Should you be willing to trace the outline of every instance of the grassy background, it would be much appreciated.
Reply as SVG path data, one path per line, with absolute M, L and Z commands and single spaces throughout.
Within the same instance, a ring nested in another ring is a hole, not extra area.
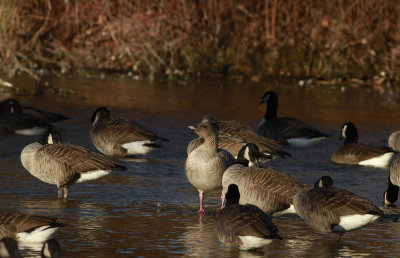
M 312 77 L 326 80 L 356 78 L 370 80 L 379 75 L 399 82 L 400 62 L 400 1 L 362 0 L 340 0 L 336 1 L 322 0 L 289 0 L 285 1 L 269 0 L 240 1 L 236 0 L 150 0 L 127 1 L 89 0 L 85 1 L 69 0 L 43 0 L 39 1 L 5 0 L 0 2 L 0 63 L 3 70 L 13 74 L 23 68 L 36 73 L 41 69 L 62 73 L 85 73 L 93 71 L 120 72 L 152 77 L 169 76 L 223 76 L 254 79 L 276 77 L 286 77 L 300 79 Z

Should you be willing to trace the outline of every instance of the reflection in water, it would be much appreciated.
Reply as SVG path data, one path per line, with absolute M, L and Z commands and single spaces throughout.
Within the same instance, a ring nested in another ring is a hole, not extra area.
M 329 161 L 329 157 L 342 143 L 337 140 L 340 125 L 349 120 L 357 124 L 361 138 L 366 142 L 378 144 L 387 144 L 387 136 L 394 130 L 398 129 L 398 104 L 390 100 L 393 96 L 380 95 L 372 91 L 349 88 L 342 92 L 334 87 L 308 87 L 300 88 L 294 85 L 249 84 L 230 82 L 188 82 L 184 84 L 164 84 L 115 80 L 55 79 L 51 83 L 60 88 L 71 88 L 76 93 L 67 99 L 49 98 L 38 99 L 28 96 L 17 96 L 18 100 L 23 104 L 61 113 L 72 118 L 56 125 L 64 140 L 96 151 L 89 138 L 90 117 L 97 106 L 107 105 L 119 116 L 136 120 L 144 126 L 170 139 L 162 148 L 147 155 L 119 161 L 128 170 L 115 172 L 98 180 L 72 186 L 71 195 L 68 201 L 57 200 L 55 188 L 36 179 L 23 169 L 19 157 L 22 147 L 38 139 L 13 135 L 0 135 L 0 205 L 11 209 L 54 216 L 66 220 L 67 224 L 56 233 L 65 257 L 171 257 L 184 256 L 207 257 L 314 257 L 369 256 L 392 257 L 400 256 L 400 222 L 393 220 L 383 220 L 346 234 L 339 245 L 334 234 L 326 234 L 315 231 L 306 225 L 299 217 L 286 215 L 272 218 L 284 239 L 275 241 L 260 251 L 245 252 L 224 246 L 218 240 L 213 227 L 213 217 L 220 204 L 220 193 L 208 194 L 205 201 L 207 213 L 200 224 L 198 213 L 198 193 L 187 180 L 184 171 L 187 143 L 196 136 L 186 126 L 197 123 L 206 113 L 212 113 L 223 119 L 238 119 L 255 126 L 265 113 L 265 106 L 258 104 L 258 98 L 267 90 L 273 89 L 278 92 L 280 101 L 279 115 L 297 117 L 333 135 L 319 145 L 308 149 L 283 148 L 294 156 L 289 159 L 273 159 L 266 165 L 286 172 L 310 185 L 323 175 L 330 175 L 339 187 L 350 190 L 380 206 L 382 202 L 382 195 L 387 186 L 388 169 L 336 165 Z M 25 256 L 38 256 L 39 252 L 26 249 Z M 25 85 L 27 81 L 18 81 L 17 85 Z M 398 208 L 390 212 L 400 214 Z

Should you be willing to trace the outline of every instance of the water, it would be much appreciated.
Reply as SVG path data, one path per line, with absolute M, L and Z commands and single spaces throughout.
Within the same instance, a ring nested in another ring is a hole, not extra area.
M 344 235 L 341 243 L 336 243 L 336 235 L 317 232 L 310 228 L 297 216 L 281 216 L 273 219 L 285 239 L 276 241 L 259 252 L 241 252 L 227 248 L 219 243 L 213 229 L 213 217 L 220 203 L 219 193 L 206 195 L 206 217 L 200 222 L 197 212 L 199 202 L 197 192 L 186 179 L 184 169 L 187 143 L 196 136 L 186 126 L 198 123 L 205 114 L 212 113 L 223 119 L 238 119 L 255 126 L 264 114 L 266 106 L 258 104 L 260 96 L 268 89 L 278 90 L 280 104 L 278 114 L 298 117 L 334 135 L 318 146 L 306 149 L 283 148 L 294 156 L 289 159 L 272 160 L 268 165 L 291 174 L 310 185 L 322 175 L 330 175 L 338 186 L 363 196 L 378 206 L 382 206 L 382 195 L 386 187 L 389 169 L 382 169 L 334 165 L 329 161 L 329 157 L 342 143 L 337 140 L 340 127 L 344 122 L 353 121 L 358 128 L 360 141 L 387 145 L 387 138 L 392 131 L 400 129 L 397 112 L 399 105 L 398 93 L 387 89 L 384 94 L 368 89 L 329 87 L 301 87 L 284 84 L 250 84 L 234 82 L 206 82 L 192 81 L 169 84 L 129 81 L 114 79 L 69 79 L 52 79 L 55 87 L 73 89 L 73 94 L 66 98 L 46 96 L 42 98 L 27 96 L 15 96 L 21 103 L 64 114 L 73 118 L 60 123 L 57 127 L 65 141 L 95 150 L 89 139 L 90 117 L 98 106 L 107 105 L 114 115 L 136 120 L 159 135 L 171 139 L 163 148 L 138 159 L 119 161 L 128 169 L 88 183 L 76 184 L 71 187 L 68 201 L 57 200 L 57 189 L 34 178 L 21 165 L 19 155 L 23 147 L 37 138 L 2 134 L 0 152 L 0 183 L 1 207 L 32 213 L 52 215 L 65 220 L 69 224 L 58 231 L 56 235 L 62 247 L 62 257 L 174 257 L 178 256 L 229 257 L 256 257 L 263 256 L 286 257 L 303 257 L 308 256 L 329 257 L 374 256 L 387 257 L 400 256 L 400 222 L 380 221 Z M 25 78 L 17 78 L 13 82 L 32 91 L 32 83 Z M 22 253 L 28 257 L 38 256 L 38 252 L 26 246 Z M 3 93 L 1 100 L 11 96 Z

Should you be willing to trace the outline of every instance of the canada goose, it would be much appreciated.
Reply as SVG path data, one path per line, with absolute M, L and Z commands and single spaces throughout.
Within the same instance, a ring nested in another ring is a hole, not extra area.
M 43 245 L 41 251 L 41 257 L 52 258 L 59 258 L 60 256 L 60 246 L 59 242 L 55 239 L 54 238 L 46 241 Z
M 199 214 L 204 216 L 205 209 L 204 211 L 203 201 L 204 193 L 222 189 L 222 176 L 226 169 L 233 164 L 234 164 L 235 160 L 230 153 L 222 149 L 218 149 L 217 130 L 219 129 L 214 125 L 207 122 L 201 122 L 197 127 L 189 126 L 190 129 L 194 130 L 197 135 L 205 140 L 202 144 L 189 153 L 185 163 L 185 172 L 189 181 L 194 187 L 198 189 L 200 202 Z
M 276 238 L 280 238 L 278 235 L 278 229 L 272 222 L 271 217 L 266 214 L 256 206 L 251 204 L 241 205 L 239 204 L 240 194 L 237 185 L 231 184 L 228 188 L 226 196 L 226 206 L 217 213 L 214 219 L 214 227 L 220 241 L 224 244 L 230 246 L 238 246 L 240 250 L 247 250 L 260 248 L 271 243 Z
M 26 170 L 34 176 L 44 182 L 57 185 L 58 189 L 58 198 L 63 198 L 67 199 L 69 186 L 76 182 L 78 183 L 90 180 L 94 180 L 104 176 L 115 170 L 125 170 L 126 168 L 113 162 L 112 160 L 105 156 L 91 151 L 83 147 L 61 142 L 61 136 L 55 131 L 51 129 L 44 135 L 42 140 L 28 145 L 21 151 L 21 161 Z
M 397 201 L 400 184 L 400 156 L 397 156 L 395 160 L 393 162 L 390 168 L 390 174 L 388 180 L 388 187 L 384 194 L 384 201 L 385 205 L 390 205 Z
M 169 141 L 169 140 L 158 136 L 137 123 L 137 122 L 130 120 L 118 119 L 114 118 L 106 107 L 101 107 L 96 109 L 91 118 L 92 126 L 91 124 L 90 135 L 93 145 L 102 153 L 109 156 L 124 157 L 132 155 L 144 155 L 157 148 L 162 147 L 154 141 L 158 140 Z
M 13 238 L 21 242 L 37 243 L 41 243 L 52 237 L 57 230 L 61 227 L 66 225 L 58 219 L 48 216 L 40 215 L 26 214 L 21 212 L 4 210 L 2 209 L 0 212 L 0 226 L 2 230 L 3 237 L 8 237 Z
M 223 200 L 230 184 L 236 184 L 239 188 L 239 192 L 241 193 L 240 204 L 253 204 L 263 210 L 266 214 L 271 215 L 276 212 L 287 213 L 295 213 L 293 206 L 293 199 L 296 194 L 308 187 L 308 186 L 286 173 L 267 167 L 258 167 L 259 161 L 260 153 L 256 145 L 249 143 L 243 147 L 239 153 L 236 163 L 227 169 L 224 174 L 222 180 L 223 189 L 222 194 Z
M 339 139 L 345 138 L 344 145 L 334 152 L 330 159 L 333 162 L 338 164 L 359 165 L 379 167 L 387 167 L 389 164 L 394 152 L 391 148 L 385 146 L 381 146 L 369 144 L 358 143 L 358 133 L 356 128 L 353 123 L 349 122 L 343 124 L 341 128 L 341 135 Z
M 400 151 L 400 130 L 394 132 L 389 136 L 388 141 L 388 146 L 392 148 L 393 150 Z
M 322 132 L 298 119 L 290 117 L 277 117 L 278 99 L 277 93 L 273 91 L 269 91 L 264 94 L 260 103 L 267 103 L 267 109 L 264 117 L 258 125 L 256 130 L 259 135 L 276 140 L 283 145 L 289 145 L 297 147 L 305 147 L 317 144 L 318 143 L 330 135 Z
M 294 205 L 298 215 L 309 225 L 315 229 L 322 232 L 329 232 L 338 233 L 338 241 L 345 232 L 360 228 L 365 225 L 378 219 L 384 213 L 377 207 L 368 201 L 357 195 L 346 190 L 340 189 L 333 186 L 333 180 L 328 176 L 324 176 L 315 182 L 314 188 L 304 190 L 298 193 L 294 199 Z
M 219 147 L 228 151 L 235 157 L 237 157 L 239 150 L 247 143 L 253 143 L 257 145 L 260 151 L 260 152 L 273 155 L 275 157 L 291 157 L 291 154 L 281 150 L 281 144 L 276 141 L 272 139 L 266 138 L 257 134 L 251 127 L 239 121 L 235 120 L 219 120 L 211 114 L 207 114 L 207 115 L 203 117 L 202 122 L 207 122 L 214 123 L 219 127 L 218 133 L 219 143 Z
M 18 102 L 13 99 L 9 99 L 0 103 L 0 133 L 13 133 L 17 134 L 30 136 L 37 135 L 43 135 L 52 125 L 44 120 L 43 120 L 22 112 L 22 107 Z
M 18 245 L 15 239 L 9 237 L 5 237 L 0 239 L 0 257 L 8 257 L 17 258 L 22 257 L 18 249 Z

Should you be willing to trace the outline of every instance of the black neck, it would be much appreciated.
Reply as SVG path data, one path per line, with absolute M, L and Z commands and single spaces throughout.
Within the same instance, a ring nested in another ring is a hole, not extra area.
M 265 117 L 266 120 L 276 118 L 277 116 L 278 101 L 277 99 L 272 97 L 267 101 Z
M 390 177 L 389 175 L 388 183 L 388 187 L 385 193 L 386 193 L 386 195 L 385 202 L 389 202 L 391 204 L 397 201 L 398 197 L 399 190 L 399 186 L 397 186 L 391 183 Z

